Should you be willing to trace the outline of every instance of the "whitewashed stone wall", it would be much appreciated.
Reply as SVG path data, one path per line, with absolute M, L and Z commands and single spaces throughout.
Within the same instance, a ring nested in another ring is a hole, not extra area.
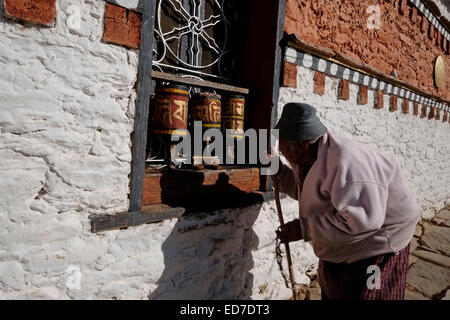
M 0 0 L 0 295 L 0 299 L 145 299 L 193 298 L 198 299 L 237 298 L 288 299 L 292 293 L 285 286 L 275 261 L 274 234 L 278 221 L 273 202 L 256 205 L 244 209 L 226 210 L 115 231 L 91 234 L 88 216 L 93 213 L 117 213 L 128 209 L 129 180 L 131 156 L 130 135 L 133 129 L 138 52 L 102 42 L 104 0 L 57 0 L 57 20 L 54 28 L 43 28 L 4 19 L 3 0 Z M 308 275 L 315 271 L 318 262 L 309 244 L 299 242 L 292 251 L 298 282 L 309 283 Z M 81 11 L 81 30 L 69 30 L 67 8 L 75 4 Z M 283 200 L 286 221 L 292 220 L 297 214 L 297 204 L 292 200 Z
M 350 83 L 350 99 L 346 101 L 336 99 L 339 80 L 335 78 L 326 77 L 325 95 L 321 96 L 313 93 L 313 80 L 314 72 L 301 66 L 297 66 L 297 88 L 281 88 L 278 109 L 278 116 L 280 116 L 284 104 L 292 101 L 309 103 L 317 108 L 318 114 L 329 130 L 333 133 L 355 139 L 355 140 L 375 146 L 380 151 L 392 156 L 398 160 L 403 170 L 403 175 L 415 193 L 418 201 L 422 208 L 422 218 L 431 218 L 436 212 L 444 207 L 446 203 L 450 203 L 450 147 L 448 142 L 450 138 L 450 125 L 441 121 L 430 120 L 412 115 L 412 104 L 410 101 L 410 113 L 405 115 L 401 113 L 402 98 L 398 98 L 398 111 L 389 112 L 389 96 L 384 94 L 384 108 L 380 110 L 374 109 L 374 90 L 368 90 L 368 105 L 357 105 L 358 86 Z M 419 112 L 422 107 L 419 103 Z

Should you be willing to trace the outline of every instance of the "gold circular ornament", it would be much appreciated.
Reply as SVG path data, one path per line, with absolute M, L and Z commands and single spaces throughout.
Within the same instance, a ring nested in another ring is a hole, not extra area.
M 435 61 L 434 74 L 435 85 L 438 89 L 443 83 L 445 78 L 445 63 L 443 58 L 440 54 Z

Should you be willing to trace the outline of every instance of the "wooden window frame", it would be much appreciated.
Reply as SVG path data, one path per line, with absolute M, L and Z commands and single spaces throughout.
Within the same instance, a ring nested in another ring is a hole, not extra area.
M 248 100 L 251 105 L 260 107 L 248 108 L 246 115 L 249 127 L 257 129 L 268 129 L 274 127 L 277 117 L 278 98 L 280 85 L 280 75 L 282 59 L 282 50 L 281 41 L 283 36 L 286 0 L 277 0 L 266 6 L 261 6 L 259 0 L 248 0 L 248 7 L 252 9 L 252 14 L 247 17 L 246 36 L 246 43 L 244 57 L 244 74 L 243 79 L 250 91 Z M 145 172 L 146 148 L 150 97 L 152 93 L 152 64 L 153 30 L 155 14 L 155 1 L 141 1 L 137 11 L 142 12 L 141 41 L 140 45 L 139 56 L 137 95 L 134 130 L 132 136 L 132 154 L 130 184 L 130 206 L 128 212 L 106 215 L 91 215 L 92 232 L 99 232 L 109 230 L 126 228 L 132 226 L 178 217 L 184 214 L 185 210 L 181 208 L 174 208 L 161 204 L 142 207 L 143 187 Z M 260 176 L 260 187 L 261 197 L 256 201 L 264 201 L 272 198 L 273 194 L 267 190 L 272 190 L 271 181 L 267 176 Z M 169 75 L 156 74 L 160 77 Z M 276 16 L 272 12 L 277 12 Z

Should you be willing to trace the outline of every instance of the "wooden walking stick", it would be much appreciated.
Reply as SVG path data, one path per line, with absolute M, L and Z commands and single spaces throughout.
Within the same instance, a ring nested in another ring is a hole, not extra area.
M 289 274 L 292 288 L 293 296 L 293 300 L 298 300 L 297 289 L 296 291 L 295 284 L 296 284 L 295 279 L 291 256 L 290 251 L 289 243 L 285 243 L 285 247 L 288 266 L 289 270 Z M 278 181 L 276 175 L 272 175 L 273 186 L 276 205 L 279 221 L 281 226 L 284 225 L 284 221 L 281 206 L 279 194 Z

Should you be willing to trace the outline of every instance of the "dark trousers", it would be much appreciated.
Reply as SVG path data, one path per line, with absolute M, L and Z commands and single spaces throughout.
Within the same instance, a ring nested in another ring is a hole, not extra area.
M 406 286 L 406 278 L 408 267 L 409 245 L 396 254 L 392 253 L 377 256 L 357 261 L 349 264 L 343 263 L 338 264 L 326 261 L 320 260 L 318 271 L 319 283 L 322 290 L 322 300 L 403 300 Z M 373 268 L 368 270 L 369 266 L 378 266 L 376 273 Z M 378 284 L 374 281 L 375 277 L 379 279 Z

